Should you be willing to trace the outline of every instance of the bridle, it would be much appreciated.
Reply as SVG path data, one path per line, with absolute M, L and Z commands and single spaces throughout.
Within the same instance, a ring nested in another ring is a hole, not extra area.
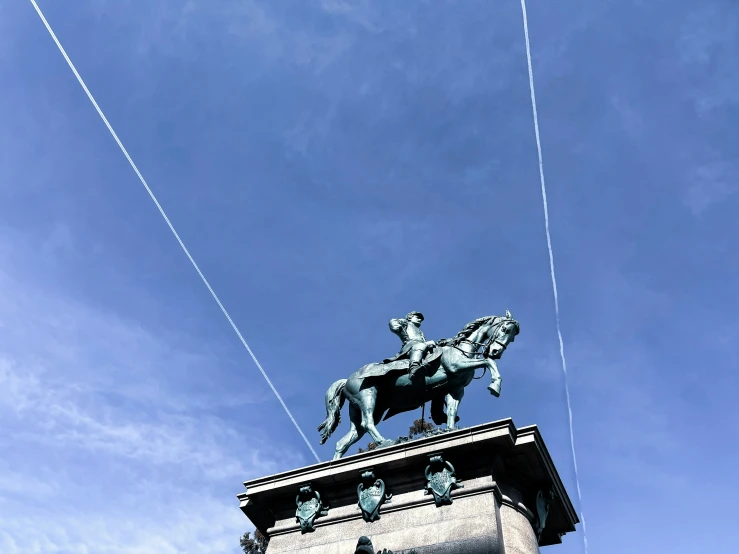
M 507 345 L 498 340 L 499 331 L 503 324 L 511 322 L 516 323 L 512 318 L 504 317 L 492 325 L 490 338 L 483 343 L 469 340 L 470 339 L 462 339 L 458 342 L 462 343 L 462 342 L 473 345 L 476 349 L 472 352 L 466 352 L 456 345 L 454 347 L 469 359 L 480 357 L 486 357 L 486 353 L 492 345 L 497 343 L 504 351 L 507 347 Z M 474 379 L 480 379 L 486 375 L 487 368 L 483 368 L 483 374 L 479 377 L 474 377 Z
M 472 345 L 475 347 L 475 351 L 470 353 L 463 351 L 455 346 L 459 350 L 468 357 L 483 356 L 492 344 L 496 343 L 504 349 L 508 346 L 498 339 L 499 331 L 503 324 L 510 322 L 515 322 L 515 320 L 508 318 L 501 318 L 499 321 L 492 325 L 491 334 L 487 341 L 483 342 L 478 342 L 467 339 L 459 339 L 460 343 L 464 342 Z M 482 347 L 481 351 L 478 350 Z

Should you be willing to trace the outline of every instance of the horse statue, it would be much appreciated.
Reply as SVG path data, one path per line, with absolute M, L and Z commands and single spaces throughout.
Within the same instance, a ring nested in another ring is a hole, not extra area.
M 350 430 L 336 443 L 334 459 L 339 459 L 368 432 L 378 447 L 393 445 L 395 441 L 384 439 L 375 426 L 382 420 L 400 413 L 416 409 L 431 400 L 431 419 L 438 425 L 446 423 L 448 431 L 455 429 L 459 404 L 477 369 L 490 370 L 492 380 L 488 388 L 491 394 L 499 397 L 502 379 L 496 363 L 520 330 L 519 324 L 507 310 L 505 316 L 490 316 L 477 319 L 468 324 L 453 338 L 437 341 L 435 348 L 427 354 L 415 378 L 408 376 L 408 359 L 381 363 L 369 363 L 353 373 L 349 378 L 336 381 L 329 388 L 325 397 L 327 417 L 317 429 L 321 434 L 320 444 L 324 444 L 336 429 L 340 421 L 342 408 L 345 400 L 349 401 Z

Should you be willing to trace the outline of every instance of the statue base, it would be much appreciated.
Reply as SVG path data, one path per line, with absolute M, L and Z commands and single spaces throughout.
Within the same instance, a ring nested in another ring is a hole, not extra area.
M 565 533 L 574 531 L 578 518 L 536 426 L 516 429 L 511 419 L 506 419 L 455 431 L 449 432 L 245 482 L 247 491 L 239 495 L 240 508 L 256 527 L 270 539 L 268 554 L 353 554 L 360 536 L 370 537 L 376 553 L 386 548 L 394 553 L 439 554 L 535 554 L 543 546 L 558 544 Z

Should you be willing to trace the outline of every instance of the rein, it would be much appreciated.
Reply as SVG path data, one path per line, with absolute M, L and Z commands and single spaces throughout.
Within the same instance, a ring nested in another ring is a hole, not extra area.
M 497 342 L 497 333 L 499 329 L 504 322 L 509 321 L 508 319 L 502 319 L 494 324 L 490 338 L 486 342 L 482 343 L 465 339 L 459 340 L 459 343 L 467 343 L 472 345 L 475 347 L 475 351 L 471 352 L 466 352 L 456 345 L 451 345 L 469 359 L 484 357 L 487 349 L 493 342 Z M 485 375 L 487 371 L 487 368 L 483 368 L 483 372 L 481 376 L 472 378 L 477 380 L 482 379 Z M 482 346 L 482 351 L 476 351 L 481 348 Z
M 452 347 L 460 352 L 469 359 L 473 359 L 484 354 L 481 352 L 474 352 L 470 353 L 466 352 L 457 346 L 455 345 Z M 483 367 L 483 373 L 478 377 L 472 377 L 476 380 L 482 379 L 485 375 L 487 371 L 487 367 Z M 479 344 L 472 341 L 463 340 L 462 342 L 467 342 L 471 344 Z
M 481 352 L 474 352 L 470 353 L 466 352 L 457 346 L 455 345 L 452 347 L 460 352 L 469 359 L 472 359 L 478 356 L 482 356 L 484 354 Z M 486 366 L 483 370 L 483 374 L 479 377 L 473 377 L 473 379 L 480 379 L 485 376 L 487 369 Z M 459 342 L 467 342 L 473 344 L 477 344 L 470 341 L 463 340 Z

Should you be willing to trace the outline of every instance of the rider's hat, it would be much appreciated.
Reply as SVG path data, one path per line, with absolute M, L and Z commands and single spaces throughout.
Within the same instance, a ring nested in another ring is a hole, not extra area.
M 424 317 L 422 313 L 415 311 L 411 311 L 413 312 L 409 312 L 406 316 L 406 319 L 410 319 L 412 316 L 416 316 L 422 320 L 423 322 L 424 318 Z

